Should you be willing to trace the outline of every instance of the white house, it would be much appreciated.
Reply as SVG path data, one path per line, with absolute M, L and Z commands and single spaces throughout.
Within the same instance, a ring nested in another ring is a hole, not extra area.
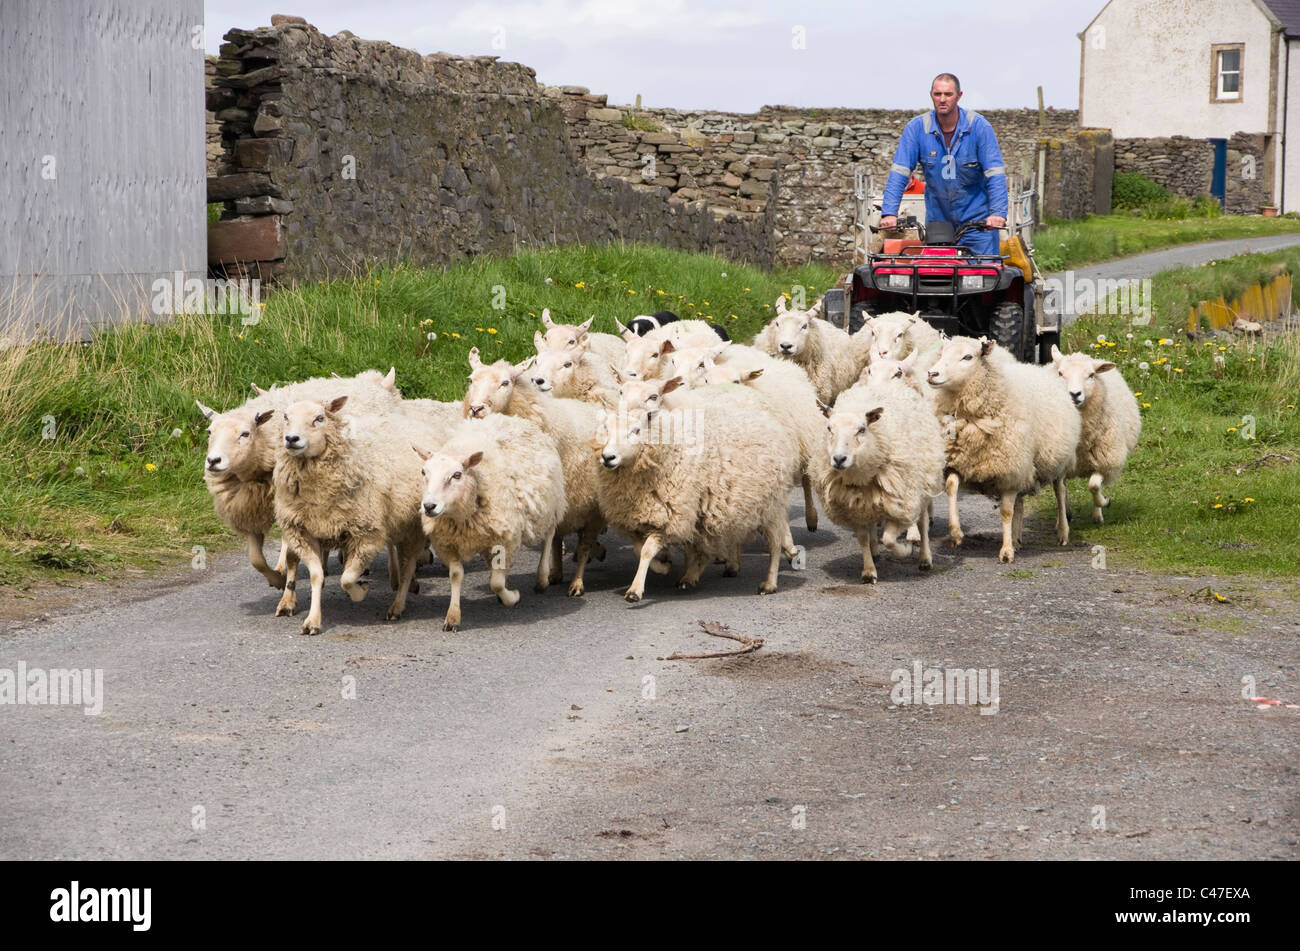
M 1081 42 L 1080 125 L 1110 129 L 1116 139 L 1179 136 L 1211 140 L 1217 144 L 1221 169 L 1223 142 L 1239 132 L 1264 136 L 1263 168 L 1258 170 L 1273 204 L 1287 211 L 1300 209 L 1300 139 L 1293 155 L 1286 148 L 1288 129 L 1300 133 L 1300 0 L 1109 0 L 1079 36 Z

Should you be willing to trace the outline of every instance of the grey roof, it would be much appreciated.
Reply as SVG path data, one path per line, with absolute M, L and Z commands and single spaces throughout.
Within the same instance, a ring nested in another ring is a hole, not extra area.
M 1264 5 L 1268 7 L 1283 25 L 1287 36 L 1300 36 L 1300 0 L 1263 0 Z

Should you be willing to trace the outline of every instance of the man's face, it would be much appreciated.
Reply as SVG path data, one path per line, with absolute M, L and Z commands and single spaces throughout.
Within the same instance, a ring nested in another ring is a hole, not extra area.
M 954 114 L 962 94 L 957 92 L 955 84 L 950 80 L 941 80 L 934 81 L 932 86 L 931 95 L 932 102 L 937 116 L 942 118 Z

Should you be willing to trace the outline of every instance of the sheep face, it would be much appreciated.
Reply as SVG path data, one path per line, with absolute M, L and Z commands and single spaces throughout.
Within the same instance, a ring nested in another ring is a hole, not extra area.
M 881 357 L 876 359 L 865 367 L 859 378 L 859 383 L 870 385 L 882 383 L 889 380 L 896 380 L 906 383 L 910 383 L 910 375 L 915 359 L 915 352 L 903 360 Z
M 1093 397 L 1099 384 L 1097 374 L 1115 369 L 1115 363 L 1107 361 L 1094 359 L 1085 353 L 1073 353 L 1065 356 L 1053 345 L 1052 352 L 1053 363 L 1075 406 L 1082 409 L 1088 400 Z
M 509 404 L 513 389 L 521 375 L 525 373 L 530 361 L 513 366 L 507 360 L 500 360 L 488 365 L 479 364 L 470 375 L 469 384 L 463 404 L 463 415 L 467 418 L 483 418 L 493 413 L 503 413 Z
M 813 318 L 811 312 L 787 312 L 780 313 L 774 320 L 775 332 L 774 337 L 779 355 L 788 358 L 795 358 L 806 348 Z
M 528 377 L 540 392 L 549 392 L 555 389 L 563 389 L 571 384 L 582 358 L 582 354 L 571 350 L 548 350 L 538 354 L 528 372 Z
M 687 385 L 694 386 L 703 384 L 709 368 L 726 347 L 713 344 L 704 346 L 694 346 L 687 349 L 680 349 L 664 360 L 661 374 L 665 377 L 681 376 Z
M 883 415 L 883 407 L 876 407 L 863 413 L 831 412 L 828 417 L 826 446 L 832 468 L 842 471 L 858 467 L 868 467 L 873 470 L 883 463 L 886 455 L 871 426 Z
M 550 318 L 548 309 L 543 309 L 543 322 L 547 329 L 545 333 L 536 332 L 534 338 L 534 344 L 539 354 L 548 350 L 569 350 L 574 351 L 586 348 L 587 340 L 591 325 L 594 321 L 594 316 L 579 325 L 556 324 Z
M 708 385 L 738 384 L 747 382 L 746 376 L 739 367 L 733 364 L 726 364 L 718 365 L 708 361 L 702 383 Z M 753 372 L 761 374 L 761 369 Z
M 977 340 L 966 337 L 954 337 L 944 344 L 938 359 L 928 372 L 927 382 L 933 387 L 946 389 L 959 390 L 976 370 L 979 364 L 992 352 L 994 344 L 989 340 Z
M 901 312 L 877 316 L 872 325 L 873 340 L 870 352 L 871 360 L 898 360 L 906 347 L 906 338 L 908 331 L 915 320 L 914 316 Z
M 265 426 L 275 413 L 271 409 L 258 414 L 239 410 L 220 414 L 198 402 L 201 410 L 209 421 L 209 438 L 205 461 L 205 471 L 214 475 L 233 470 L 237 472 L 245 470 L 258 459 L 266 448 L 273 448 L 273 426 Z
M 660 365 L 668 355 L 677 351 L 671 340 L 648 339 L 634 336 L 626 342 L 626 360 L 622 375 L 629 379 L 645 379 L 658 377 L 661 372 Z
M 606 425 L 609 436 L 601 451 L 601 463 L 607 469 L 613 470 L 634 463 L 643 447 L 650 441 L 652 423 L 658 411 L 643 409 L 625 409 L 617 413 L 609 413 Z
M 331 435 L 336 431 L 340 421 L 338 414 L 348 398 L 344 395 L 326 404 L 310 401 L 301 401 L 293 404 L 283 413 L 283 448 L 288 455 L 297 458 L 313 458 L 323 454 Z
M 476 468 L 484 454 L 481 450 L 462 458 L 442 453 L 428 453 L 414 447 L 414 451 L 421 457 L 423 463 L 421 471 L 424 485 L 420 506 L 425 521 L 448 516 L 453 518 L 464 517 L 475 503 L 478 493 L 478 480 Z
M 682 377 L 675 377 L 670 380 L 627 380 L 620 386 L 620 408 L 627 410 L 655 410 L 663 408 L 663 398 L 682 385 Z

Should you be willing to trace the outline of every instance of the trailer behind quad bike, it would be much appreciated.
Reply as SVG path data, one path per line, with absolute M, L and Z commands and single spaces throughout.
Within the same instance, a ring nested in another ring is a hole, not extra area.
M 1026 188 L 1015 185 L 1006 229 L 998 255 L 982 255 L 956 244 L 962 234 L 971 229 L 987 230 L 982 222 L 950 223 L 938 222 L 926 228 L 924 193 L 905 194 L 899 209 L 898 228 L 885 232 L 879 228 L 883 195 L 875 190 L 873 178 L 859 169 L 854 178 L 854 266 L 823 296 L 822 312 L 827 320 L 853 333 L 872 315 L 895 311 L 920 312 L 923 319 L 949 335 L 988 336 L 1024 362 L 1049 362 L 1052 345 L 1059 344 L 1060 323 L 1052 308 L 1044 308 L 1044 284 L 1033 262 L 1032 242 L 1035 191 L 1031 182 Z

